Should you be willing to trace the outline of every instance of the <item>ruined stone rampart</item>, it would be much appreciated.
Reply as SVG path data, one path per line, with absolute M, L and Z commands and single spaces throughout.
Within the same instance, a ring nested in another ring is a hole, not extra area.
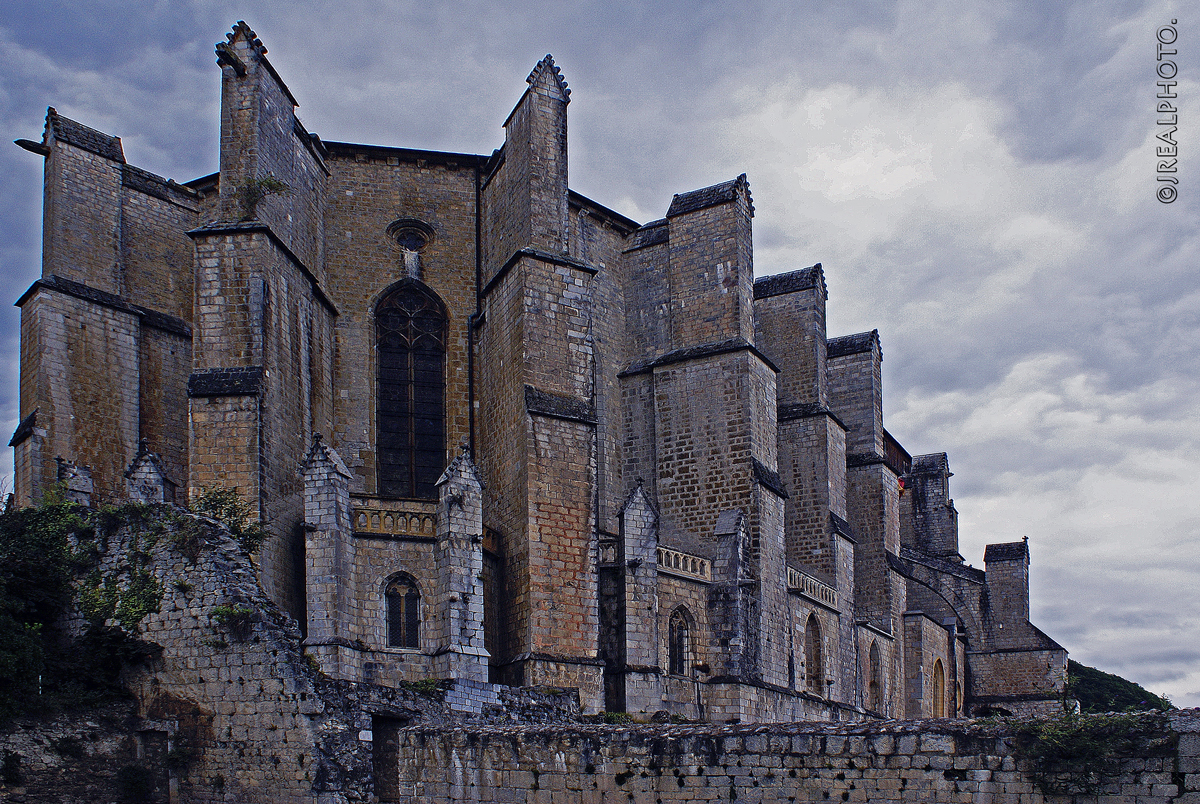
M 808 723 L 749 726 L 685 725 L 538 727 L 468 730 L 413 728 L 401 732 L 399 802 L 535 802 L 539 804 L 619 802 L 780 802 L 949 802 L 1007 804 L 1068 801 L 1077 804 L 1147 804 L 1200 801 L 1200 712 L 1189 710 L 1166 716 L 1146 715 L 1152 726 L 1126 742 L 1121 734 L 1111 736 L 1126 748 L 1123 754 L 1098 762 L 1096 774 L 1072 765 L 1038 776 L 1030 759 L 1015 759 L 1016 739 L 1004 724 L 973 721 L 913 721 L 847 726 Z M 1043 790 L 1074 791 L 1073 795 L 1046 795 Z
M 72 537 L 77 556 L 92 556 L 80 589 L 116 587 L 114 626 L 137 600 L 132 589 L 158 586 L 162 597 L 137 623 L 135 636 L 162 649 L 124 674 L 132 701 L 105 709 L 9 723 L 0 732 L 0 801 L 289 802 L 610 802 L 992 802 L 999 804 L 1070 800 L 1043 796 L 1047 784 L 1078 792 L 1077 804 L 1200 803 L 1200 710 L 1117 718 L 1101 741 L 1110 754 L 1089 765 L 1040 768 L 1018 749 L 1020 722 L 947 720 L 735 725 L 661 723 L 614 725 L 579 723 L 579 697 L 571 690 L 490 688 L 499 702 L 470 720 L 453 715 L 455 700 L 478 691 L 464 682 L 426 683 L 399 689 L 332 679 L 320 673 L 302 651 L 300 629 L 264 595 L 253 564 L 224 527 L 161 504 L 110 510 L 94 515 L 93 529 Z

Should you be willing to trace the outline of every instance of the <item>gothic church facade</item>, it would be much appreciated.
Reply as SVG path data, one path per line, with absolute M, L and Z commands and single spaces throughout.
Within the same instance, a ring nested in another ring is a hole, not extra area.
M 746 176 L 675 196 L 662 219 L 640 224 L 568 189 L 566 83 L 549 55 L 536 66 L 493 155 L 472 155 L 323 141 L 300 124 L 294 100 L 251 28 L 240 22 L 216 49 L 222 84 L 219 172 L 179 185 L 126 163 L 120 140 L 49 111 L 42 141 L 17 141 L 45 159 L 43 277 L 21 296 L 21 423 L 14 436 L 17 502 L 31 504 L 56 482 L 90 506 L 127 499 L 180 502 L 210 486 L 235 487 L 274 534 L 257 557 L 263 585 L 305 628 L 307 649 L 330 675 L 388 685 L 428 678 L 454 678 L 473 693 L 463 706 L 483 706 L 497 683 L 578 688 L 585 708 L 730 721 L 950 716 L 981 711 L 1032 711 L 1054 706 L 1064 692 L 1066 652 L 1029 622 L 1027 544 L 989 545 L 982 572 L 961 558 L 945 454 L 910 456 L 883 425 L 879 333 L 826 337 L 826 281 L 820 265 L 755 280 L 751 263 L 752 198 Z

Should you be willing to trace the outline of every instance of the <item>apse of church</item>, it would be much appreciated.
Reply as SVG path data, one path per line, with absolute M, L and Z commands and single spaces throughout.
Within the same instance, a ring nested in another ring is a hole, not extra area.
M 586 709 L 736 721 L 942 716 L 983 710 L 1036 711 L 1057 705 L 1065 680 L 1066 652 L 1028 622 L 1028 544 L 991 545 L 982 571 L 962 560 L 945 454 L 910 456 L 883 424 L 881 334 L 826 334 L 826 272 L 820 264 L 755 279 L 752 250 L 753 200 L 747 176 L 675 195 L 661 219 L 640 224 L 568 189 L 567 83 L 549 55 L 535 66 L 492 155 L 472 155 L 324 141 L 300 123 L 295 100 L 251 28 L 240 22 L 216 49 L 222 84 L 219 172 L 180 185 L 127 164 L 121 141 L 49 110 L 42 141 L 17 141 L 46 160 L 43 276 L 22 297 L 21 424 L 14 436 L 17 501 L 29 505 L 60 481 L 72 498 L 90 506 L 126 499 L 179 503 L 211 486 L 235 487 L 273 533 L 256 558 L 265 589 L 305 628 L 307 650 L 331 676 L 394 686 L 405 680 L 454 677 L 472 691 L 462 706 L 485 707 L 501 684 L 577 688 Z

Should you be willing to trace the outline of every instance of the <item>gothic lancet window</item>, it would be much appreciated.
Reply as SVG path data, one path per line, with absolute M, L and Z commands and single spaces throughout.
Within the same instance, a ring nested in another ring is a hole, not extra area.
M 867 708 L 875 712 L 882 712 L 881 663 L 881 658 L 878 643 L 872 642 L 869 653 L 868 698 Z
M 387 647 L 415 649 L 420 647 L 419 635 L 420 625 L 420 591 L 412 577 L 402 573 L 393 577 L 386 586 L 385 595 L 387 626 Z
M 805 631 L 805 655 L 806 685 L 809 691 L 822 696 L 825 692 L 825 677 L 822 638 L 819 624 L 816 615 L 812 613 L 807 620 Z
M 690 661 L 690 633 L 689 618 L 685 610 L 681 606 L 672 613 L 668 626 L 668 672 L 672 675 L 687 675 Z
M 375 309 L 378 366 L 377 385 L 377 439 L 378 487 L 380 496 L 429 499 L 436 496 L 435 483 L 444 468 L 445 454 L 445 384 L 444 373 L 448 319 L 444 305 L 434 293 L 419 281 L 410 278 L 404 280 L 381 299 Z
M 941 659 L 937 659 L 934 664 L 932 690 L 933 717 L 940 718 L 946 716 L 945 685 L 945 675 Z

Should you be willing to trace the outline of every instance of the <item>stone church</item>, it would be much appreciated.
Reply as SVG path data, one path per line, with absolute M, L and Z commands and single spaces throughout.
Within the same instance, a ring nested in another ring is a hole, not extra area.
M 16 143 L 45 159 L 43 276 L 21 295 L 21 422 L 14 436 L 17 502 L 34 504 L 53 483 L 90 506 L 131 499 L 182 503 L 209 486 L 235 487 L 273 533 L 256 558 L 266 591 L 303 625 L 306 649 L 331 676 L 393 686 L 404 680 L 455 678 L 462 709 L 484 706 L 500 684 L 577 688 L 586 709 L 733 721 L 936 717 L 1052 708 L 1064 693 L 1066 651 L 1029 622 L 1027 543 L 990 544 L 980 571 L 960 556 L 946 454 L 911 456 L 883 425 L 879 332 L 826 336 L 826 278 L 820 264 L 755 280 L 752 265 L 752 196 L 746 176 L 675 195 L 663 218 L 641 224 L 568 189 L 567 84 L 549 55 L 535 66 L 492 155 L 474 155 L 324 141 L 301 125 L 294 99 L 253 31 L 240 21 L 215 50 L 222 81 L 219 171 L 181 184 L 127 164 L 120 140 L 50 111 L 42 139 Z

